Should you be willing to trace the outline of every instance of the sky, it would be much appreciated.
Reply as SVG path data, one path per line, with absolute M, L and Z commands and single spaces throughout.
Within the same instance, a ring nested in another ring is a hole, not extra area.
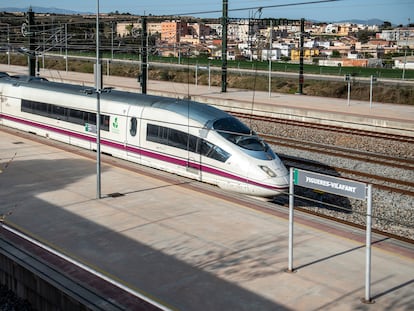
M 254 17 L 259 18 L 279 18 L 316 20 L 326 22 L 360 19 L 364 20 L 376 18 L 396 24 L 407 25 L 409 21 L 414 24 L 414 0 L 334 0 L 322 3 L 314 3 L 321 0 L 228 0 L 229 17 L 234 18 Z M 60 0 L 56 1 L 44 0 L 0 0 L 0 8 L 13 6 L 18 8 L 39 7 L 67 9 L 79 12 L 96 12 L 98 2 L 100 13 L 107 13 L 112 12 L 129 13 L 139 15 L 188 15 L 198 17 L 220 17 L 224 0 L 115 0 Z M 262 11 L 257 9 L 262 6 Z M 204 12 L 215 12 L 208 14 Z

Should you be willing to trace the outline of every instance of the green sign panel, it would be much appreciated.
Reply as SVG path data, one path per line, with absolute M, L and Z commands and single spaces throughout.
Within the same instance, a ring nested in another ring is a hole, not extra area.
M 358 182 L 342 178 L 339 178 L 298 169 L 293 169 L 293 181 L 295 185 L 303 186 L 304 187 L 322 191 L 348 197 L 364 200 L 366 199 L 366 183 Z

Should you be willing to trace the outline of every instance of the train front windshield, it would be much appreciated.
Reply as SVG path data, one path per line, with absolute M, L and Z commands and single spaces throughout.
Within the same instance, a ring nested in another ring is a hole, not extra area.
M 226 117 L 218 120 L 214 122 L 213 127 L 219 134 L 228 140 L 242 148 L 252 151 L 261 151 L 269 154 L 271 158 L 275 159 L 275 155 L 268 145 L 244 124 L 237 119 L 230 117 Z

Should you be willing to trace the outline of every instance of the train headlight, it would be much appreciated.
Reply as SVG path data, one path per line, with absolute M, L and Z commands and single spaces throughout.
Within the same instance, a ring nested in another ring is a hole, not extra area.
M 275 177 L 277 176 L 275 172 L 268 167 L 266 166 L 259 166 L 267 175 L 271 177 Z

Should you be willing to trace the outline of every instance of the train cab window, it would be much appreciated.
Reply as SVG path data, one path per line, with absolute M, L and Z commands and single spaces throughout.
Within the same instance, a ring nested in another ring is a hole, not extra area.
M 133 116 L 130 120 L 130 135 L 134 137 L 135 135 L 136 137 L 137 129 L 137 119 L 134 117 Z
M 241 147 L 249 150 L 258 151 L 265 151 L 269 148 L 267 144 L 266 144 L 261 140 L 257 137 L 253 136 L 244 136 L 246 137 L 242 137 L 237 141 L 237 145 Z
M 223 118 L 215 121 L 213 124 L 213 128 L 222 136 L 230 141 L 235 142 L 236 139 L 241 136 L 247 135 L 251 135 L 253 133 L 252 132 L 247 126 L 237 119 L 233 117 L 226 117 L 228 118 Z

